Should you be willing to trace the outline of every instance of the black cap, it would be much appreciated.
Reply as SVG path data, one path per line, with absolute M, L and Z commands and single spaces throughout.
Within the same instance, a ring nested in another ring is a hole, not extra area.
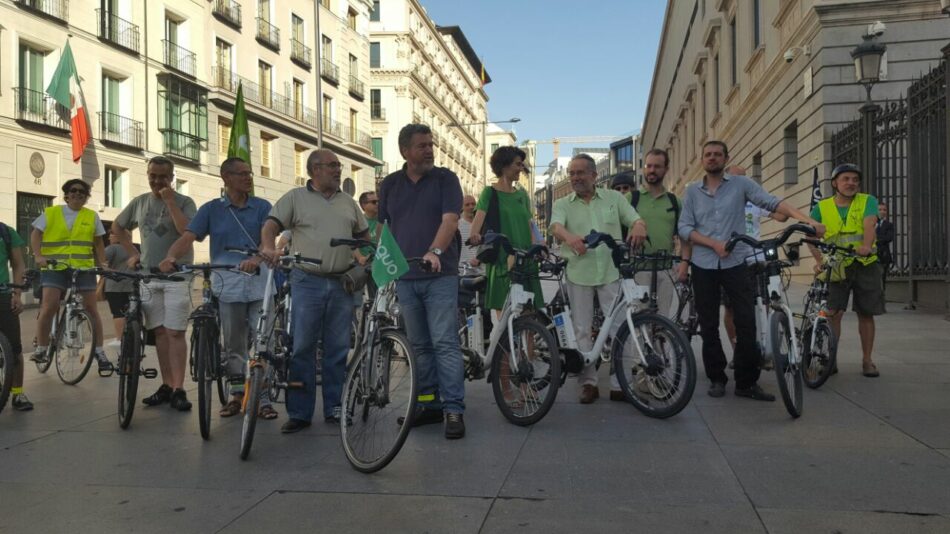
M 70 179 L 65 182 L 62 186 L 63 193 L 68 194 L 69 190 L 75 185 L 82 185 L 86 189 L 87 193 L 91 191 L 91 186 L 82 179 Z
M 626 185 L 631 188 L 635 188 L 636 184 L 635 175 L 630 172 L 623 172 L 614 176 L 611 182 L 611 189 L 615 188 L 621 185 Z
M 858 166 L 854 164 L 849 163 L 845 163 L 837 166 L 833 169 L 832 174 L 832 181 L 840 174 L 846 172 L 853 172 L 859 175 L 859 180 L 863 178 L 862 172 Z

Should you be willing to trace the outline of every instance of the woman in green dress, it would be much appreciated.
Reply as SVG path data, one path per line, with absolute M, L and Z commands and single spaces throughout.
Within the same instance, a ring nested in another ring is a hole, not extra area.
M 525 167 L 526 152 L 514 146 L 505 146 L 497 149 L 491 156 L 490 163 L 493 172 L 497 178 L 496 183 L 483 189 L 479 197 L 470 235 L 470 241 L 474 246 L 480 243 L 482 230 L 492 202 L 497 202 L 501 229 L 491 229 L 506 236 L 516 249 L 528 249 L 534 242 L 531 224 L 532 216 L 532 203 L 528 193 L 524 189 L 513 187 Z M 508 275 L 509 261 L 507 254 L 501 253 L 497 262 L 486 266 L 487 283 L 485 307 L 496 311 L 502 309 L 510 289 L 510 280 Z M 537 266 L 533 265 L 530 270 L 535 274 L 524 289 L 534 293 L 536 307 L 544 306 L 540 283 L 537 277 Z

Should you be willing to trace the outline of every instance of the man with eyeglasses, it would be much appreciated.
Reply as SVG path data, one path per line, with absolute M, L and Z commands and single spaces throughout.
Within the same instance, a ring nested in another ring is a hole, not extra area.
M 378 239 L 377 226 L 378 228 L 378 209 L 379 201 L 375 191 L 366 191 L 360 195 L 358 201 L 368 225 L 369 240 L 375 243 Z M 362 266 L 368 261 L 368 256 L 371 251 L 370 247 L 363 249 L 354 251 L 354 257 Z
M 37 325 L 37 344 L 32 360 L 39 362 L 46 361 L 51 323 L 59 309 L 61 297 L 71 283 L 71 276 L 61 265 L 76 269 L 85 269 L 106 265 L 103 239 L 105 230 L 97 212 L 84 207 L 91 193 L 91 186 L 81 179 L 70 179 L 61 186 L 67 204 L 49 207 L 32 222 L 31 245 L 35 254 L 35 263 L 41 270 L 42 299 Z M 83 299 L 83 306 L 93 320 L 95 354 L 101 374 L 111 374 L 113 367 L 103 350 L 103 327 L 97 308 L 95 273 L 82 273 L 77 280 L 78 288 Z M 49 266 L 49 260 L 57 260 L 57 266 Z
M 290 229 L 294 250 L 303 256 L 322 260 L 321 265 L 296 265 L 290 275 L 293 303 L 292 313 L 293 347 L 289 380 L 302 382 L 303 388 L 288 390 L 286 406 L 289 419 L 281 428 L 282 433 L 295 433 L 310 427 L 316 398 L 316 356 L 318 342 L 322 342 L 323 355 L 322 380 L 323 415 L 326 423 L 339 424 L 342 416 L 341 401 L 347 354 L 350 347 L 350 336 L 353 308 L 353 297 L 345 292 L 340 276 L 350 268 L 352 258 L 351 251 L 345 247 L 330 247 L 331 238 L 350 238 L 369 239 L 367 220 L 355 199 L 340 190 L 342 166 L 335 154 L 327 149 L 316 149 L 309 155 L 306 168 L 310 178 L 305 187 L 294 188 L 282 196 L 273 207 L 261 231 L 261 255 L 271 263 L 278 257 L 274 244 L 279 233 Z
M 472 225 L 475 216 L 476 200 L 474 196 L 467 194 L 463 196 L 462 211 L 458 227 L 461 239 L 462 245 L 460 252 L 459 262 L 460 272 L 467 268 L 471 272 L 481 272 L 480 262 L 476 258 L 477 246 L 472 246 L 467 244 L 470 238 Z
M 213 293 L 218 296 L 223 342 L 223 356 L 225 360 L 231 399 L 219 412 L 220 417 L 231 417 L 240 413 L 244 394 L 246 364 L 250 348 L 249 332 L 256 328 L 261 314 L 267 271 L 259 272 L 262 257 L 248 257 L 236 252 L 228 252 L 228 248 L 259 249 L 261 229 L 271 209 L 271 204 L 263 198 L 252 196 L 253 178 L 250 165 L 238 157 L 231 157 L 221 163 L 220 174 L 224 184 L 224 195 L 202 205 L 184 233 L 170 248 L 160 267 L 163 272 L 173 273 L 178 259 L 191 251 L 195 241 L 202 241 L 210 235 L 211 263 L 236 265 L 246 274 L 218 270 L 212 278 Z M 264 420 L 275 419 L 278 415 L 265 394 L 259 408 L 259 416 Z
M 114 220 L 112 230 L 129 255 L 128 266 L 134 269 L 140 265 L 143 270 L 156 270 L 168 255 L 169 249 L 186 231 L 197 211 L 195 202 L 189 197 L 177 192 L 173 187 L 175 172 L 174 162 L 163 156 L 155 156 L 149 160 L 146 173 L 150 191 L 133 199 Z M 153 280 L 147 284 L 149 297 L 142 302 L 146 329 L 154 331 L 157 355 L 163 383 L 153 395 L 142 399 L 143 404 L 154 407 L 168 402 L 172 408 L 179 411 L 189 411 L 192 405 L 183 389 L 187 358 L 187 343 L 185 335 L 192 306 L 190 281 Z M 137 228 L 141 235 L 141 253 L 133 246 L 129 232 Z M 193 252 L 189 249 L 178 258 L 183 263 L 193 263 Z
M 622 226 L 630 228 L 626 239 L 631 245 L 640 246 L 647 236 L 647 225 L 627 199 L 618 192 L 596 187 L 596 165 L 592 157 L 586 154 L 577 154 L 569 161 L 568 172 L 573 193 L 556 201 L 552 208 L 550 231 L 562 244 L 561 256 L 568 261 L 566 271 L 566 287 L 577 344 L 582 351 L 590 351 L 594 343 L 591 336 L 595 293 L 602 310 L 613 302 L 620 288 L 620 275 L 611 258 L 611 251 L 604 245 L 588 251 L 583 238 L 592 231 L 609 233 L 615 240 L 622 241 Z M 578 382 L 581 387 L 580 404 L 591 404 L 599 397 L 597 369 L 593 364 L 584 368 L 578 376 Z M 611 336 L 616 333 L 619 323 L 612 329 Z

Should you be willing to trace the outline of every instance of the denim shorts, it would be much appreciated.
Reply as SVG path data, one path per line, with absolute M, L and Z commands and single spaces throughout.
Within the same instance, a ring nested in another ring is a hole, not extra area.
M 56 288 L 65 291 L 70 284 L 72 274 L 64 270 L 43 270 L 41 273 L 41 286 Z M 97 282 L 96 275 L 92 273 L 80 273 L 77 279 L 77 285 L 80 292 L 96 291 Z

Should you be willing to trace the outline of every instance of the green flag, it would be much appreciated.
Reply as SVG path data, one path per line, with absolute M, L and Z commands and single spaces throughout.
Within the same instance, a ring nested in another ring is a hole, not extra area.
M 239 157 L 250 165 L 251 163 L 249 139 L 249 130 L 243 95 L 243 86 L 239 85 L 236 99 L 235 108 L 230 135 L 228 149 L 228 157 Z
M 394 280 L 397 279 L 410 270 L 408 264 L 394 237 L 388 228 L 388 224 L 384 224 L 380 236 L 371 270 L 373 278 L 377 286 L 381 287 Z

